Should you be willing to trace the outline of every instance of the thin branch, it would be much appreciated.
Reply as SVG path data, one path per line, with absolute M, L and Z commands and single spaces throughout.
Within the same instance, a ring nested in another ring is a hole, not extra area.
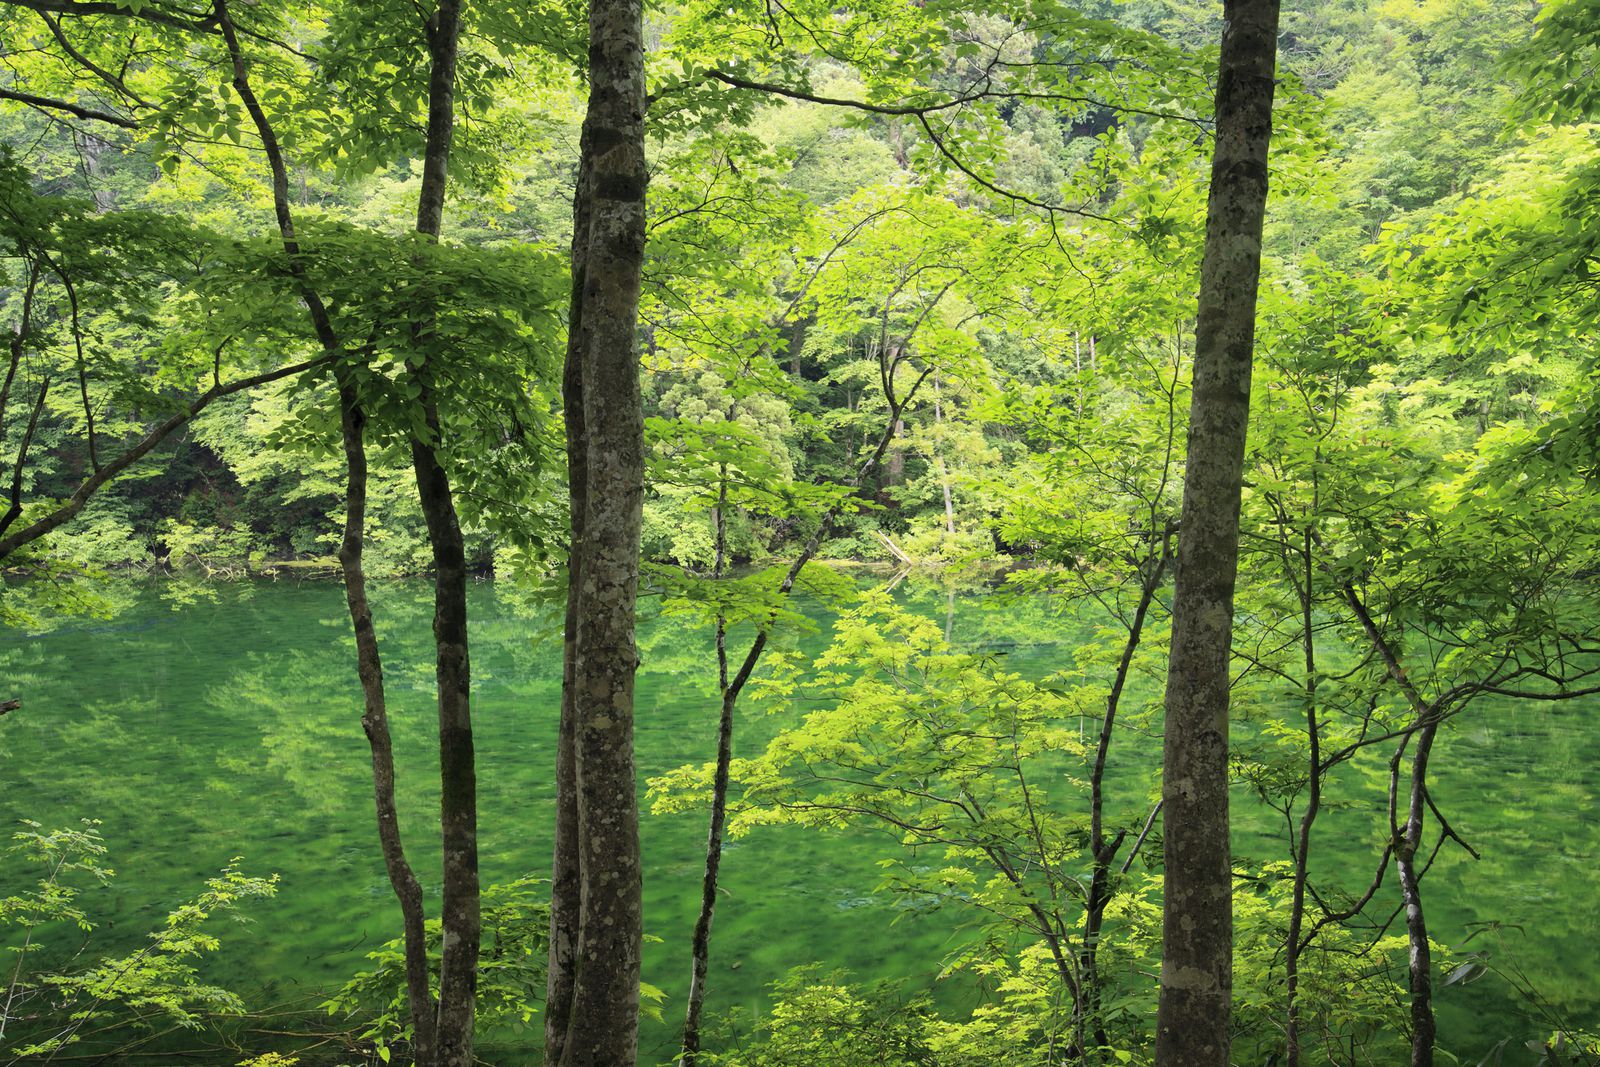
M 337 358 L 337 353 L 329 352 L 313 359 L 235 381 L 223 386 L 213 386 L 194 400 L 191 404 L 153 429 L 136 444 L 84 480 L 67 502 L 18 532 L 0 540 L 0 563 L 20 547 L 48 534 L 78 515 L 96 490 L 146 455 L 176 430 L 192 419 L 217 399 L 327 365 Z

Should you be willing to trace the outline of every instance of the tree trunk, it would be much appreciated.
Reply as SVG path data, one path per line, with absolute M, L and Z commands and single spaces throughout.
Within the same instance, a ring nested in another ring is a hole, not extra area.
M 1229 1063 L 1232 931 L 1228 788 L 1228 721 L 1233 600 L 1237 566 L 1242 467 L 1247 427 L 1270 136 L 1279 0 L 1227 0 L 1216 106 L 1216 140 L 1200 286 L 1188 454 L 1180 527 L 1164 737 L 1164 918 L 1156 1054 L 1163 1067 L 1225 1067 Z
M 431 543 L 435 578 L 435 635 L 443 863 L 441 915 L 442 940 L 438 1012 L 439 1062 L 447 1067 L 471 1067 L 480 933 L 475 754 L 470 708 L 470 674 L 464 545 L 447 475 L 429 444 L 413 440 L 411 448 L 419 496 Z M 437 435 L 440 425 L 431 405 L 427 415 L 429 430 Z
M 1417 735 L 1417 749 L 1413 757 L 1407 818 L 1394 843 L 1395 861 L 1401 887 L 1409 947 L 1408 958 L 1412 1025 L 1410 1067 L 1433 1067 L 1436 1030 L 1432 1001 L 1432 974 L 1431 953 L 1421 893 L 1417 855 L 1421 845 L 1426 803 L 1426 778 L 1429 758 L 1439 723 L 1437 712 L 1430 708 Z
M 1082 1009 L 1090 1024 L 1095 1045 L 1105 1049 L 1110 1043 L 1101 1012 L 1101 993 L 1098 966 L 1098 948 L 1104 924 L 1105 913 L 1112 896 L 1111 865 L 1125 837 L 1125 831 L 1119 831 L 1113 838 L 1106 835 L 1104 823 L 1105 781 L 1116 718 L 1135 655 L 1141 642 L 1147 617 L 1165 573 L 1168 560 L 1167 550 L 1164 544 L 1148 572 L 1141 576 L 1140 596 L 1118 663 L 1102 720 L 1091 777 L 1091 817 L 1090 846 L 1092 862 L 1091 879 L 1085 902 L 1083 947 L 1079 956 L 1083 1002 Z
M 579 890 L 575 951 L 570 973 L 564 1032 L 547 1033 L 547 1044 L 559 1050 L 552 1067 L 617 1067 L 634 1063 L 637 1054 L 642 898 L 633 738 L 633 698 L 636 665 L 635 612 L 639 572 L 643 474 L 643 417 L 635 339 L 645 240 L 644 82 L 641 0 L 590 0 L 590 91 L 582 145 L 584 179 L 575 213 L 575 348 L 582 409 L 581 440 L 569 440 L 568 448 L 584 450 L 582 537 L 574 542 L 579 597 L 572 613 L 572 758 L 576 816 L 575 848 Z M 557 870 L 573 859 L 557 857 Z
M 364 441 L 365 419 L 352 384 L 340 383 L 341 427 L 347 466 L 346 523 L 339 555 L 357 650 L 357 668 L 365 703 L 362 725 L 369 742 L 379 838 L 386 871 L 401 910 L 408 1008 L 413 1022 L 413 1063 L 423 1067 L 436 1063 L 435 1006 L 431 992 L 422 888 L 406 858 L 400 833 L 395 795 L 395 772 L 380 654 L 366 593 L 363 561 L 367 483 L 367 464 Z
M 793 322 L 787 341 L 787 354 L 789 358 L 789 369 L 791 376 L 798 380 L 803 379 L 803 369 L 802 356 L 808 331 L 813 322 L 813 316 L 807 315 L 798 318 Z
M 1347 584 L 1342 591 L 1390 676 L 1413 709 L 1417 748 L 1413 756 L 1406 821 L 1400 825 L 1397 810 L 1399 768 L 1409 736 L 1403 739 L 1391 763 L 1389 801 L 1390 845 L 1401 887 L 1409 945 L 1408 967 L 1411 990 L 1412 1035 L 1410 1064 L 1414 1067 L 1432 1067 L 1436 1028 L 1432 1005 L 1432 978 L 1431 955 L 1420 889 L 1421 870 L 1416 863 L 1428 802 L 1426 779 L 1431 750 L 1444 712 L 1443 704 L 1426 702 L 1352 586 Z
M 770 634 L 766 627 L 759 629 L 735 674 L 729 679 L 724 620 L 719 618 L 716 631 L 720 700 L 718 747 L 701 907 L 692 942 L 691 988 L 681 1049 L 681 1067 L 694 1067 L 699 1054 L 701 1017 L 706 989 L 710 944 L 725 825 L 734 712 L 739 696 L 762 656 Z M 901 401 L 888 397 L 890 407 L 886 425 L 873 452 L 861 463 L 851 484 L 859 491 L 870 474 L 879 467 L 901 424 L 900 416 L 927 374 L 918 378 Z M 778 595 L 789 596 L 799 576 L 832 530 L 841 509 L 837 504 L 824 513 L 819 524 L 781 580 Z M 724 467 L 719 492 L 716 569 L 719 577 L 725 562 L 726 471 Z
M 477 974 L 481 927 L 477 829 L 475 754 L 470 701 L 470 669 L 465 548 L 448 475 L 439 458 L 442 430 L 433 390 L 435 368 L 443 353 L 427 351 L 416 377 L 427 434 L 412 437 L 411 451 L 420 504 L 430 541 L 435 579 L 435 635 L 443 865 L 441 914 L 442 940 L 437 1021 L 439 1063 L 446 1067 L 472 1066 Z M 416 224 L 416 232 L 435 241 L 440 236 L 453 137 L 453 113 L 460 17 L 460 0 L 443 0 L 424 24 L 430 61 L 428 119 Z M 414 335 L 420 342 L 432 309 L 422 308 Z
M 700 1032 L 709 963 L 710 934 L 714 918 L 727 809 L 735 709 L 738 693 L 730 688 L 726 619 L 720 612 L 715 623 L 715 646 L 718 668 L 720 707 L 717 748 L 713 787 L 713 802 L 708 833 L 700 909 L 691 940 L 691 984 L 687 1004 L 680 1062 L 681 1067 L 696 1067 L 700 1046 Z M 714 513 L 715 535 L 714 580 L 724 577 L 726 558 L 727 464 L 720 467 L 718 502 Z
M 404 854 L 396 810 L 394 764 L 379 650 L 366 593 L 363 561 L 367 468 L 364 440 L 365 418 L 352 382 L 338 374 L 342 440 L 347 463 L 346 524 L 339 555 L 357 649 L 359 677 L 364 693 L 363 727 L 371 751 L 375 808 L 386 871 L 401 910 L 408 1008 L 412 1015 L 414 1063 L 430 1067 L 439 1062 L 438 1023 L 430 984 L 421 887 Z M 289 175 L 280 144 L 251 86 L 242 51 L 225 1 L 216 0 L 215 7 L 220 29 L 232 61 L 232 83 L 257 129 L 272 175 L 274 213 L 290 270 L 298 283 L 318 342 L 329 357 L 341 349 L 324 300 L 306 281 L 288 195 Z M 160 440 L 153 434 L 146 441 Z
M 885 468 L 885 488 L 901 485 L 904 481 L 904 475 L 905 457 L 902 449 L 895 449 L 888 456 Z M 897 436 L 903 433 L 903 422 L 896 422 L 895 431 Z
M 1300 819 L 1293 857 L 1294 865 L 1290 920 L 1285 942 L 1286 1003 L 1285 1007 L 1286 1067 L 1298 1067 L 1302 1056 L 1298 991 L 1300 962 L 1309 866 L 1309 853 L 1314 825 L 1320 813 L 1322 777 L 1320 726 L 1317 711 L 1317 683 L 1313 611 L 1312 528 L 1308 525 L 1303 532 L 1302 555 L 1303 571 L 1299 578 L 1300 588 L 1305 710 L 1309 745 L 1307 806 Z
M 568 591 L 564 624 L 563 677 L 556 769 L 556 807 L 545 1022 L 545 1064 L 561 1064 L 569 1023 L 576 972 L 581 890 L 575 736 L 577 625 L 581 588 L 581 552 L 587 496 L 586 432 L 583 417 L 582 349 L 582 297 L 588 241 L 590 154 L 584 141 L 575 191 L 572 251 L 572 284 L 563 386 L 564 423 L 569 477 L 569 524 Z

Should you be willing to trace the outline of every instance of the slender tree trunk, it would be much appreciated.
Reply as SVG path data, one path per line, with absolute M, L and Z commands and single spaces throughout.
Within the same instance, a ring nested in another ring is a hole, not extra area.
M 414 1061 L 421 1067 L 430 1067 L 439 1062 L 438 1026 L 430 982 L 421 887 L 406 858 L 399 829 L 395 797 L 395 773 L 379 650 L 366 593 L 363 561 L 367 468 L 364 440 L 365 418 L 352 382 L 341 376 L 339 382 L 342 439 L 347 463 L 346 524 L 339 555 L 357 648 L 358 670 L 364 697 L 363 727 L 371 750 L 375 808 L 386 871 L 401 910 L 408 1007 L 412 1016 Z M 215 0 L 214 9 L 233 64 L 233 85 L 257 129 L 271 171 L 274 211 L 281 240 L 300 289 L 316 336 L 326 355 L 337 353 L 341 347 L 324 302 L 306 280 L 289 199 L 289 177 L 286 162 L 273 129 L 255 95 L 225 0 Z
M 584 423 L 581 361 L 583 352 L 582 301 L 588 245 L 590 150 L 585 136 L 574 199 L 574 232 L 572 244 L 572 284 L 563 386 L 563 405 L 569 479 L 569 524 L 568 591 L 564 624 L 562 692 L 556 768 L 556 808 L 545 1023 L 545 1064 L 560 1065 L 566 1042 L 576 975 L 581 889 L 575 735 L 577 627 L 581 596 L 581 552 L 587 496 L 586 430 Z
M 429 536 L 435 580 L 434 624 L 441 795 L 440 813 L 443 872 L 441 909 L 442 941 L 437 1021 L 438 1055 L 442 1067 L 472 1067 L 477 976 L 481 929 L 478 857 L 475 754 L 470 697 L 470 667 L 465 547 L 448 474 L 438 456 L 443 434 L 434 394 L 435 370 L 444 353 L 426 350 L 416 376 L 427 434 L 412 436 L 411 450 L 420 506 Z M 430 60 L 428 117 L 415 231 L 435 241 L 441 232 L 453 135 L 453 112 L 461 9 L 460 0 L 442 0 L 423 24 Z M 423 307 L 413 333 L 421 347 L 433 308 Z
M 702 906 L 692 945 L 691 991 L 681 1048 L 681 1067 L 694 1067 L 700 1048 L 700 1027 L 708 968 L 711 926 L 714 913 L 727 804 L 734 710 L 743 688 L 759 662 L 768 641 L 769 630 L 759 630 L 734 675 L 728 678 L 725 627 L 719 618 L 716 636 L 719 670 L 720 707 L 717 767 L 714 778 L 706 867 L 702 888 Z M 851 484 L 859 491 L 869 475 L 879 467 L 901 423 L 900 416 L 927 375 L 920 376 L 899 402 L 889 396 L 890 409 L 886 425 L 873 452 L 860 464 Z M 818 527 L 780 581 L 779 596 L 788 596 L 800 574 L 835 526 L 840 511 L 835 507 L 824 513 Z M 722 565 L 725 548 L 725 508 L 726 474 L 724 470 L 718 510 L 718 570 Z
M 1432 1067 L 1436 1030 L 1432 1006 L 1432 977 L 1431 954 L 1420 888 L 1421 871 L 1415 861 L 1421 843 L 1428 800 L 1426 783 L 1429 758 L 1445 709 L 1437 702 L 1426 702 L 1353 587 L 1345 585 L 1344 596 L 1390 675 L 1413 708 L 1416 746 L 1412 764 L 1405 824 L 1398 823 L 1397 801 L 1399 770 L 1409 736 L 1403 740 L 1391 763 L 1389 814 L 1391 835 L 1388 850 L 1393 853 L 1401 888 L 1409 945 L 1408 967 L 1411 990 L 1412 1035 L 1410 1064 L 1414 1067 Z
M 481 919 L 480 915 L 474 742 L 470 709 L 470 677 L 464 544 L 446 473 L 429 444 L 413 440 L 412 453 L 420 501 L 431 544 L 435 582 L 434 622 L 441 792 L 441 829 L 443 873 L 441 912 L 442 938 L 438 1016 L 439 1057 L 445 1067 L 471 1067 Z M 438 434 L 438 416 L 432 410 L 426 415 L 430 431 Z
M 1286 1067 L 1298 1067 L 1302 1056 L 1298 987 L 1309 864 L 1312 830 L 1320 812 L 1322 779 L 1320 726 L 1317 711 L 1317 685 L 1313 613 L 1312 529 L 1306 526 L 1301 548 L 1304 567 L 1300 577 L 1303 641 L 1305 710 L 1309 743 L 1308 766 L 1309 773 L 1307 805 L 1298 825 L 1298 839 L 1294 849 L 1294 868 L 1290 920 L 1285 942 L 1286 1005 L 1285 1009 Z
M 738 694 L 730 688 L 726 619 L 719 612 L 715 627 L 715 645 L 718 667 L 720 709 L 712 804 L 702 889 L 701 905 L 691 941 L 691 983 L 687 1005 L 680 1061 L 681 1067 L 696 1067 L 700 1046 L 700 1032 L 709 963 L 710 936 L 714 917 L 726 819 L 734 723 L 734 710 Z M 726 551 L 727 464 L 720 467 L 718 502 L 714 513 L 715 533 L 714 580 L 720 580 L 725 573 Z
M 1161 1067 L 1225 1067 L 1229 1063 L 1232 931 L 1228 788 L 1228 721 L 1233 600 L 1236 579 L 1242 470 L 1247 428 L 1279 13 L 1279 0 L 1227 0 L 1216 106 L 1216 141 L 1200 287 L 1188 453 L 1180 526 L 1164 743 L 1164 919 L 1156 1052 Z
M 575 246 L 583 245 L 576 313 L 583 438 L 567 446 L 585 449 L 582 536 L 574 545 L 580 583 L 573 620 L 572 728 L 579 908 L 565 1032 L 546 1036 L 561 1056 L 551 1067 L 617 1067 L 634 1064 L 637 1052 L 642 898 L 633 738 L 633 698 L 637 658 L 635 631 L 643 484 L 643 418 L 635 339 L 645 240 L 644 84 L 641 0 L 590 0 L 590 91 L 582 145 L 586 176 L 575 215 Z
M 27 281 L 24 287 L 22 303 L 18 319 L 8 343 L 9 355 L 5 377 L 0 383 L 0 432 L 4 431 L 6 410 L 11 392 L 32 328 L 32 310 L 39 274 L 38 266 L 29 260 L 27 271 Z
M 1395 864 L 1401 887 L 1409 947 L 1408 966 L 1411 1000 L 1411 1067 L 1433 1067 L 1436 1030 L 1432 999 L 1432 973 L 1431 952 L 1420 886 L 1421 873 L 1417 864 L 1425 819 L 1427 768 L 1439 723 L 1437 714 L 1430 708 L 1416 737 L 1417 748 L 1413 756 L 1406 822 L 1394 841 Z
M 413 1023 L 412 1060 L 421 1067 L 436 1063 L 435 1005 L 432 996 L 426 947 L 424 902 L 421 886 L 405 855 L 397 815 L 393 752 L 379 648 L 365 589 L 363 560 L 367 487 L 367 464 L 364 441 L 365 419 L 352 384 L 340 383 L 341 427 L 347 467 L 346 522 L 339 556 L 357 650 L 357 667 L 365 702 L 362 725 L 370 746 L 377 825 L 386 872 L 401 909 L 408 1009 Z
M 0 515 L 0 534 L 4 533 L 23 513 L 22 496 L 28 454 L 48 395 L 51 379 L 46 374 L 41 380 L 31 413 L 22 435 L 12 469 L 9 506 Z
M 1088 1017 L 1096 1046 L 1105 1049 L 1110 1043 L 1101 1012 L 1101 993 L 1098 969 L 1098 948 L 1104 924 L 1105 912 L 1112 896 L 1110 874 L 1111 866 L 1125 836 L 1124 830 L 1109 838 L 1104 829 L 1105 779 L 1119 706 L 1149 611 L 1166 570 L 1167 556 L 1164 545 L 1150 571 L 1141 578 L 1140 596 L 1114 676 L 1101 725 L 1091 777 L 1091 816 L 1090 847 L 1092 859 L 1091 879 L 1085 902 L 1084 937 L 1080 958 L 1080 967 L 1084 1014 Z
M 1426 702 L 1353 587 L 1345 585 L 1344 596 L 1390 675 L 1413 709 L 1417 748 L 1413 755 L 1405 824 L 1398 823 L 1397 802 L 1399 769 L 1408 735 L 1392 759 L 1389 803 L 1390 845 L 1400 883 L 1409 943 L 1408 967 L 1411 990 L 1412 1035 L 1410 1064 L 1414 1067 L 1432 1067 L 1437 1030 L 1433 1012 L 1431 951 L 1420 889 L 1421 870 L 1415 860 L 1420 849 L 1428 800 L 1426 783 L 1429 758 L 1445 710 L 1439 702 Z

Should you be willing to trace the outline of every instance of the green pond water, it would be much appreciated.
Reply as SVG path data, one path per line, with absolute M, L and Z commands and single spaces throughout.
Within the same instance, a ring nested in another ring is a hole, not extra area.
M 399 928 L 373 831 L 369 770 L 342 591 L 336 583 L 286 580 L 220 584 L 195 597 L 161 584 L 121 589 L 121 610 L 109 621 L 72 620 L 39 634 L 0 631 L 0 697 L 23 696 L 25 708 L 0 720 L 0 824 L 29 818 L 50 826 L 99 818 L 119 877 L 88 900 L 100 924 L 90 951 L 127 952 L 175 904 L 235 855 L 250 873 L 278 872 L 279 896 L 251 907 L 252 924 L 224 931 L 225 946 L 207 973 L 257 1004 L 303 1001 L 336 986 L 363 963 L 363 954 Z M 1450 729 L 1435 763 L 1436 796 L 1482 861 L 1448 850 L 1425 882 L 1436 939 L 1459 945 L 1478 922 L 1515 923 L 1504 950 L 1571 1023 L 1600 1029 L 1600 821 L 1600 703 L 1482 705 Z M 730 843 L 713 949 L 711 1008 L 763 1010 L 770 983 L 793 966 L 816 961 L 929 989 L 942 957 L 960 942 L 959 915 L 913 913 L 874 891 L 880 858 L 896 853 L 888 837 L 772 829 Z M 548 870 L 560 661 L 557 616 L 485 581 L 472 591 L 473 652 L 484 879 L 489 883 Z M 401 816 L 413 862 L 430 891 L 437 891 L 437 846 L 427 828 L 436 811 L 429 586 L 410 583 L 375 586 L 402 790 Z M 714 665 L 707 636 L 678 618 L 647 619 L 642 629 L 637 742 L 641 777 L 709 758 L 715 749 Z M 646 948 L 645 979 L 667 991 L 666 1022 L 647 1026 L 642 1063 L 668 1060 L 687 982 L 687 942 L 698 900 L 705 822 L 700 814 L 643 819 L 648 933 L 664 940 Z M 980 594 L 901 588 L 902 597 L 945 622 L 956 645 L 1005 652 L 1016 670 L 1040 676 L 1067 666 L 1090 624 Z M 1471 1063 L 1509 1036 L 1508 1064 L 1542 1027 L 1500 981 L 1490 979 L 1440 990 L 1441 1042 Z M 1371 875 L 1382 797 L 1379 775 L 1355 769 L 1336 784 L 1339 804 L 1320 825 L 1316 877 L 1358 891 Z M 1132 822 L 1148 809 L 1159 750 L 1153 738 L 1131 738 L 1114 751 L 1112 817 Z M 1236 793 L 1236 851 L 1252 861 L 1281 858 L 1282 821 Z M 745 752 L 780 724 L 755 714 L 740 724 Z M 0 858 L 0 894 L 31 872 Z M 952 1011 L 970 1003 L 968 991 L 949 985 L 938 997 Z

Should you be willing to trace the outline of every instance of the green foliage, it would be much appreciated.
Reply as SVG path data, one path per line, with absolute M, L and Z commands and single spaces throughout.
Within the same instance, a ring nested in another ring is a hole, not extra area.
M 1405 1040 L 1409 1008 L 1405 962 L 1408 945 L 1403 931 L 1370 938 L 1363 932 L 1335 925 L 1320 936 L 1302 961 L 1300 983 L 1302 1022 L 1306 1035 L 1315 1035 L 1312 1056 L 1320 1062 L 1338 1063 L 1354 1049 L 1368 1062 L 1387 1062 L 1407 1056 Z M 1254 1048 L 1267 1056 L 1282 1038 L 1283 950 L 1292 898 L 1292 863 L 1278 862 L 1264 865 L 1249 881 L 1235 884 L 1235 1033 L 1241 1046 Z M 1444 945 L 1432 943 L 1442 974 L 1450 971 L 1450 957 Z
M 882 985 L 865 989 L 848 984 L 848 976 L 842 973 L 825 973 L 818 967 L 796 969 L 773 987 L 774 1007 L 761 1024 L 761 1042 L 748 1057 L 736 1054 L 716 1057 L 711 1062 L 745 1067 L 799 1067 L 813 1064 L 823 1067 L 913 1067 L 933 1063 L 922 1033 L 927 1007 L 925 1001 L 902 1001 L 891 987 Z
M 768 825 L 888 832 L 882 884 L 908 912 L 957 915 L 946 977 L 982 994 L 969 1013 L 808 970 L 779 985 L 758 1045 L 727 1063 L 1049 1064 L 1071 1054 L 1107 1063 L 1147 1061 L 1160 882 L 1141 829 L 1157 785 L 1095 782 L 1098 734 L 1117 755 L 1157 732 L 1206 194 L 1216 5 L 1192 1 L 684 2 L 650 13 L 652 177 L 641 344 L 649 468 L 643 515 L 647 577 L 673 619 L 777 640 L 749 692 L 784 717 L 734 769 L 733 833 Z M 351 382 L 369 422 L 369 571 L 416 574 L 431 562 L 409 468 L 412 442 L 435 445 L 449 469 L 476 566 L 541 582 L 565 546 L 558 411 L 572 162 L 586 61 L 585 12 L 567 0 L 466 5 L 446 238 L 411 234 L 427 95 L 425 4 L 234 2 L 242 67 L 287 157 L 297 245 L 290 258 L 271 212 L 262 138 L 211 18 L 162 0 L 100 8 L 0 4 L 6 71 L 0 129 L 0 313 L 11 327 L 0 425 L 0 511 L 26 525 L 72 497 L 92 471 L 220 383 L 324 354 L 306 316 L 306 289 L 319 294 L 339 343 L 319 369 L 219 402 L 97 493 L 70 525 L 6 558 L 0 625 L 48 628 L 70 612 L 116 610 L 107 570 L 162 564 L 224 577 L 332 555 L 341 527 L 345 475 L 333 382 Z M 1594 645 L 1600 238 L 1598 11 L 1592 0 L 1330 0 L 1286 13 L 1243 520 L 1233 768 L 1289 833 L 1239 871 L 1238 1035 L 1253 1055 L 1277 1053 L 1298 820 L 1319 785 L 1338 809 L 1337 772 L 1382 777 L 1417 713 L 1379 649 L 1393 653 L 1415 691 L 1458 717 L 1479 697 L 1559 699 L 1585 686 Z M 809 564 L 784 588 L 790 560 L 820 537 L 819 557 L 992 566 L 1022 560 L 997 603 L 1081 622 L 1046 678 L 1025 677 L 996 647 L 1027 623 L 993 621 L 970 646 L 884 591 L 859 599 L 842 569 Z M 1366 936 L 1356 916 L 1319 925 L 1300 964 L 1302 1018 L 1328 1060 L 1393 1058 L 1404 1023 L 1396 939 Z M 230 868 L 147 954 L 32 986 L 93 1012 L 101 1001 L 186 1024 L 237 1004 L 196 977 L 200 919 L 264 888 Z M 536 883 L 492 889 L 482 1019 L 520 1034 L 532 1024 L 544 959 Z M 60 872 L 5 902 L 5 922 L 40 936 L 87 916 L 71 880 L 100 881 L 98 837 L 35 831 L 29 854 Z M 400 955 L 392 942 L 330 1002 L 384 1050 L 404 1041 Z M 649 783 L 659 812 L 700 806 L 713 771 L 695 763 Z M 1545 1018 L 1547 1063 L 1590 1056 L 1581 1027 Z M 792 645 L 819 608 L 842 613 L 824 655 L 808 662 Z M 1317 829 L 1307 920 L 1353 895 L 1323 879 Z M 1100 877 L 1107 926 L 1090 935 L 1088 887 Z M 1102 978 L 1090 996 L 1072 990 L 1092 950 Z M 167 587 L 175 604 L 208 594 L 188 580 Z M 438 440 L 425 421 L 424 388 L 439 410 Z
M 167 914 L 144 948 L 128 955 L 84 964 L 85 946 L 69 935 L 75 929 L 85 936 L 96 928 L 83 897 L 85 889 L 104 888 L 115 873 L 103 863 L 107 849 L 94 821 L 80 827 L 47 831 L 32 821 L 14 835 L 10 852 L 43 869 L 35 888 L 0 900 L 0 925 L 22 935 L 8 946 L 16 961 L 0 1009 L 0 1051 L 8 1064 L 47 1061 L 88 1032 L 103 1040 L 106 1034 L 159 1025 L 193 1029 L 215 1017 L 242 1013 L 245 1005 L 236 994 L 202 980 L 199 963 L 222 945 L 210 928 L 216 918 L 237 912 L 247 901 L 274 896 L 278 877 L 260 878 L 244 875 L 236 858 L 205 883 L 205 889 Z
M 548 893 L 546 880 L 527 877 L 486 887 L 482 896 L 483 947 L 478 980 L 478 1024 L 500 1028 L 527 1039 L 541 1025 L 533 1022 L 543 996 L 548 955 Z M 395 937 L 367 955 L 373 966 L 350 979 L 324 1006 L 329 1016 L 338 1016 L 359 1026 L 359 1039 L 373 1042 L 387 1063 L 389 1047 L 410 1039 L 403 940 Z M 426 924 L 432 983 L 436 987 L 442 926 L 435 918 Z

